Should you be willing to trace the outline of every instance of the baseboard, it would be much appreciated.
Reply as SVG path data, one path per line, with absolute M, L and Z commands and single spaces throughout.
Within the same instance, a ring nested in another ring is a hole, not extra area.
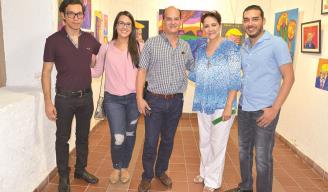
M 294 152 L 295 152 L 298 157 L 312 168 L 325 180 L 328 181 L 328 173 L 320 167 L 320 166 L 307 156 L 298 149 L 291 143 L 286 139 L 278 133 L 276 133 L 276 136 L 284 143 Z

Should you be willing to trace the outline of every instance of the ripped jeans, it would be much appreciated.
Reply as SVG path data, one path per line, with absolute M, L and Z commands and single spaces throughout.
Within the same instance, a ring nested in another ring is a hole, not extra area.
M 138 111 L 136 100 L 136 94 L 134 93 L 122 96 L 118 96 L 105 92 L 104 99 L 104 109 L 106 114 L 110 129 L 111 139 L 111 154 L 113 166 L 114 169 L 128 168 L 131 158 L 133 150 L 135 144 L 137 123 L 140 115 Z

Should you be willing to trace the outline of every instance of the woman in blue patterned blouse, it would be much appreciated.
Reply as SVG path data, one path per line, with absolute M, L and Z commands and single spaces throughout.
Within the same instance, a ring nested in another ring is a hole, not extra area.
M 194 178 L 194 183 L 204 183 L 204 187 L 203 192 L 210 192 L 221 187 L 225 158 L 226 148 L 230 130 L 234 120 L 233 109 L 236 109 L 236 94 L 240 88 L 241 82 L 241 58 L 239 48 L 231 41 L 220 36 L 221 21 L 221 17 L 219 13 L 215 11 L 206 13 L 202 16 L 201 21 L 203 25 L 203 30 L 208 38 L 208 42 L 203 44 L 197 48 L 195 55 L 196 66 L 194 72 L 190 74 L 190 79 L 195 82 L 196 87 L 193 105 L 193 111 L 197 111 L 199 128 L 201 161 L 200 166 L 200 174 Z M 211 122 L 219 117 L 222 117 L 222 121 L 216 124 Z

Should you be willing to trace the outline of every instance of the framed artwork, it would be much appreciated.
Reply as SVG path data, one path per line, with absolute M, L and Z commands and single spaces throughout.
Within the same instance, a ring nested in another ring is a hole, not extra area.
M 328 91 L 328 59 L 326 59 L 320 58 L 318 64 L 317 73 L 316 71 L 315 87 L 323 90 Z
M 91 0 L 84 0 L 82 1 L 84 8 L 85 6 L 84 20 L 81 28 L 91 30 L 91 9 L 92 11 L 91 6 Z
M 321 51 L 321 20 L 315 20 L 317 21 L 313 21 L 304 23 L 301 24 L 301 52 L 306 53 L 320 53 Z
M 321 14 L 328 14 L 328 0 L 321 0 Z
M 138 42 L 143 43 L 148 39 L 149 35 L 149 21 L 147 20 L 137 20 L 135 21 L 136 33 L 136 38 Z
M 243 41 L 244 43 L 245 36 L 245 32 L 242 24 L 228 23 L 222 23 L 222 25 L 221 36 L 231 40 L 235 42 L 238 45 L 242 45 Z
M 181 10 L 181 17 L 182 23 L 180 27 L 179 34 L 180 38 L 186 40 L 196 40 L 196 39 L 205 37 L 205 36 L 202 32 L 201 23 L 200 21 L 202 14 L 207 11 L 195 10 Z M 159 33 L 163 33 L 162 26 L 164 9 L 160 9 L 159 12 L 159 19 L 158 23 L 159 29 Z
M 279 12 L 275 14 L 275 24 L 274 35 L 282 37 L 285 42 L 287 43 L 290 54 L 293 59 L 294 55 L 295 49 L 297 30 L 298 18 L 298 9 L 292 9 L 285 11 Z

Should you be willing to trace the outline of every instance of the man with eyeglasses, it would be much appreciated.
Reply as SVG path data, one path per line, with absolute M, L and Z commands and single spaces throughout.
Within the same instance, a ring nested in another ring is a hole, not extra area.
M 91 75 L 90 66 L 100 48 L 100 43 L 88 33 L 81 31 L 80 28 L 83 22 L 84 14 L 84 8 L 80 0 L 64 0 L 59 7 L 60 14 L 65 24 L 63 28 L 59 31 L 47 38 L 44 51 L 44 62 L 42 72 L 42 86 L 44 95 L 45 109 L 46 114 L 49 119 L 56 122 L 57 129 L 56 132 L 56 159 L 59 176 L 59 181 L 58 192 L 70 192 L 69 174 L 70 168 L 68 167 L 69 159 L 69 146 L 68 142 L 70 138 L 71 128 L 74 115 L 76 119 L 76 162 L 75 166 L 74 177 L 78 179 L 82 179 L 88 183 L 94 184 L 98 182 L 98 178 L 86 171 L 88 152 L 88 140 L 90 125 L 90 120 L 94 110 L 91 86 Z M 51 72 L 54 64 L 57 71 L 55 105 L 51 99 Z

